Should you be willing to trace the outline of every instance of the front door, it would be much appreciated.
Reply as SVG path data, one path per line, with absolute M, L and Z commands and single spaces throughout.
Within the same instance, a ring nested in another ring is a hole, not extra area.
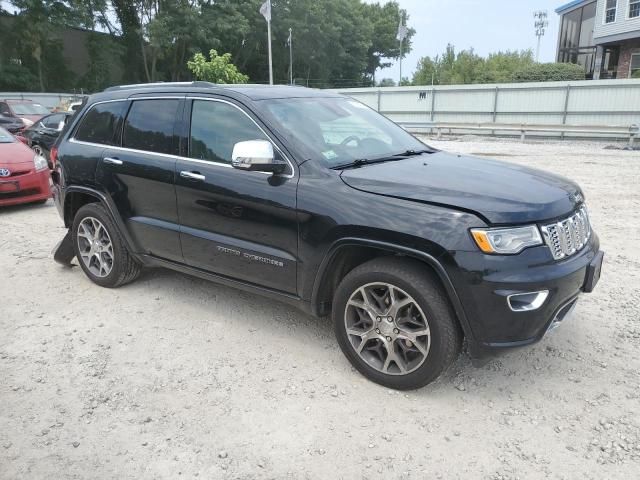
M 241 141 L 263 139 L 271 141 L 279 155 L 286 160 L 275 143 L 241 107 L 220 99 L 194 99 L 187 101 L 186 114 L 188 129 L 184 136 L 185 149 L 176 164 L 176 190 L 181 232 L 180 236 L 185 262 L 194 267 L 253 284 L 289 293 L 296 293 L 297 243 L 296 196 L 297 178 L 291 162 L 287 174 L 276 177 L 263 173 L 238 170 L 231 167 L 231 156 L 234 144 Z

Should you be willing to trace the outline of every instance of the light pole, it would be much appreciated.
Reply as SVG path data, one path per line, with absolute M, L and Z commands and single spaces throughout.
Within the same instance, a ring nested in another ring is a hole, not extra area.
M 535 32 L 537 37 L 536 63 L 539 63 L 540 48 L 541 44 L 541 40 L 545 33 L 546 28 L 548 25 L 548 20 L 547 22 L 548 15 L 547 11 L 536 11 L 534 14 L 535 23 L 534 21 Z
M 273 74 L 272 59 L 271 36 L 271 0 L 266 0 L 261 6 L 259 11 L 264 17 L 267 22 L 268 42 L 268 52 L 269 74 L 269 84 L 273 86 Z
M 292 43 L 292 28 L 289 28 L 289 35 L 288 40 L 287 42 L 289 47 L 290 65 L 290 85 L 293 85 L 293 64 Z
M 407 28 L 404 24 L 404 12 L 401 11 L 399 24 L 396 38 L 399 42 L 399 70 L 400 70 L 399 74 L 400 76 L 398 86 L 401 86 L 402 78 L 402 56 L 403 42 L 407 35 Z

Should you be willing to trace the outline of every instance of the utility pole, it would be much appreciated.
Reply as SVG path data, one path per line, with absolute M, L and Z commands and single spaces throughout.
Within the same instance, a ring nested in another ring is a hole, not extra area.
M 535 23 L 534 21 L 535 32 L 537 39 L 536 58 L 535 56 L 536 63 L 539 63 L 540 48 L 541 44 L 541 40 L 545 33 L 546 28 L 548 25 L 548 20 L 547 22 L 548 15 L 547 11 L 536 11 L 534 14 Z

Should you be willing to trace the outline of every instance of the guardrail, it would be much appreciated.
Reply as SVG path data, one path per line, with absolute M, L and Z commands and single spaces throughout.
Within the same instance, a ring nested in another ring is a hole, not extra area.
M 583 135 L 605 135 L 609 137 L 628 138 L 628 144 L 632 149 L 636 139 L 640 134 L 640 126 L 636 124 L 628 126 L 577 125 L 519 124 L 495 123 L 463 123 L 441 122 L 401 122 L 397 123 L 411 133 L 431 133 L 435 130 L 438 139 L 442 138 L 443 131 L 448 131 L 449 135 L 454 131 L 469 131 L 502 132 L 515 132 L 520 134 L 521 141 L 525 141 L 527 134 L 536 133 L 554 133 L 563 136 L 568 133 Z

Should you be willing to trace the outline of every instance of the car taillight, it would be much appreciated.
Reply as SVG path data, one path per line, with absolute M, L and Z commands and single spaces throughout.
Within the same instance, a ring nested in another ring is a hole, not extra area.
M 51 148 L 50 153 L 50 159 L 52 166 L 56 166 L 55 165 L 57 161 L 58 148 L 54 146 L 54 147 Z

